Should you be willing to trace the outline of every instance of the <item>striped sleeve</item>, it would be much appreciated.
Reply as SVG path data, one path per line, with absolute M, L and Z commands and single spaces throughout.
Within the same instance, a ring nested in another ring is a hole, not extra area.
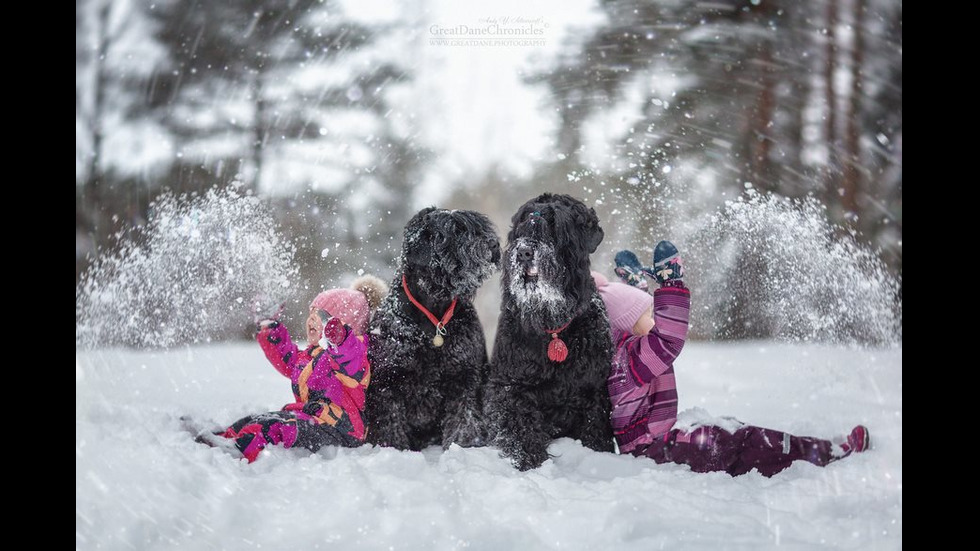
M 681 283 L 676 281 L 675 286 L 658 288 L 654 293 L 654 319 L 655 325 L 650 334 L 641 338 L 632 339 L 628 344 L 631 358 L 630 373 L 639 384 L 645 384 L 662 375 L 672 367 L 674 361 L 681 351 L 686 340 L 689 325 L 690 303 L 690 291 Z

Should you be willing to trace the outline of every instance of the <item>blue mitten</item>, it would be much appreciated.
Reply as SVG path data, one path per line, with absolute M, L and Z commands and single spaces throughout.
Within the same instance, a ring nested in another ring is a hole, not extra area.
M 616 266 L 615 273 L 627 284 L 645 290 L 647 289 L 647 284 L 643 276 L 643 269 L 637 257 L 632 251 L 626 250 L 622 250 L 616 254 L 615 259 Z
M 662 286 L 667 285 L 671 285 L 675 282 L 680 282 L 684 276 L 683 263 L 677 248 L 669 241 L 663 240 L 658 243 L 653 254 L 653 268 L 643 268 L 644 273 L 653 278 Z

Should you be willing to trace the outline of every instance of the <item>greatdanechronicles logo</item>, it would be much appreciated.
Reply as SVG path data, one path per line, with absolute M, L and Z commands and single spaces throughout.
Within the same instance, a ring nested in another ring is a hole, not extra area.
M 542 17 L 516 17 L 504 16 L 479 18 L 475 24 L 457 24 L 453 25 L 435 24 L 429 25 L 428 38 L 430 45 L 439 46 L 543 46 L 546 42 L 546 34 L 549 26 Z

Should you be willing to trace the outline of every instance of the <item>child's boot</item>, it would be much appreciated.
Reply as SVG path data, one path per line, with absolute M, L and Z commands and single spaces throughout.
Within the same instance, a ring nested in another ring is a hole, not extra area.
M 854 453 L 858 453 L 866 451 L 870 446 L 870 434 L 868 428 L 862 425 L 858 425 L 847 435 L 846 440 L 841 446 L 845 456 Z

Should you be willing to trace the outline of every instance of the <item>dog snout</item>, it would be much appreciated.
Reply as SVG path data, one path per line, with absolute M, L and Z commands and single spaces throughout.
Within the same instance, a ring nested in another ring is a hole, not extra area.
M 517 258 L 519 261 L 527 263 L 533 261 L 534 257 L 534 251 L 529 247 L 520 247 L 517 252 Z
M 499 267 L 501 259 L 501 249 L 500 244 L 498 240 L 495 239 L 490 241 L 488 249 L 489 249 L 489 260 L 495 267 Z

